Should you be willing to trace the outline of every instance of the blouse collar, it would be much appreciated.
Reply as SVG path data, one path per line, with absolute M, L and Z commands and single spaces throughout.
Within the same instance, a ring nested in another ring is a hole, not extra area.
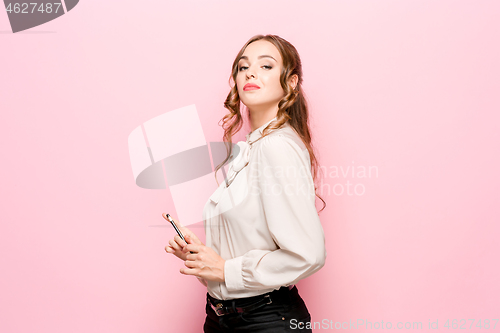
M 236 156 L 232 162 L 231 166 L 226 179 L 225 180 L 225 185 L 224 187 L 222 182 L 220 185 L 210 198 L 210 200 L 216 204 L 218 204 L 220 198 L 225 187 L 227 187 L 230 185 L 238 173 L 248 164 L 250 159 L 250 155 L 251 143 L 260 138 L 265 127 L 273 121 L 277 119 L 277 117 L 275 117 L 257 129 L 251 132 L 246 135 L 246 142 L 240 140 L 237 144 L 239 148 Z
M 252 142 L 256 140 L 262 136 L 263 130 L 267 127 L 265 126 L 269 125 L 272 121 L 277 120 L 277 116 L 275 117 L 252 132 L 250 132 L 246 135 L 246 139 L 247 143 Z

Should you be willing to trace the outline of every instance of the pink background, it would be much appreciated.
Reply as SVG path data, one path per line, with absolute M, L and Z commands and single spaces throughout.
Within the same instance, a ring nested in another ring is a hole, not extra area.
M 329 205 L 320 215 L 326 237 L 328 255 L 325 268 L 297 285 L 315 321 L 351 322 L 359 320 L 391 324 L 421 322 L 425 332 L 429 322 L 439 320 L 439 331 L 451 331 L 443 326 L 447 320 L 490 319 L 499 319 L 500 271 L 498 267 L 500 139 L 499 135 L 500 3 L 496 1 L 367 0 L 363 1 L 83 1 L 58 20 L 12 35 L 6 12 L 0 9 L 0 90 L 2 166 L 1 181 L 2 230 L 0 234 L 0 332 L 202 332 L 206 289 L 194 278 L 178 273 L 183 263 L 163 250 L 174 232 L 161 218 L 162 211 L 176 215 L 168 190 L 145 190 L 134 185 L 126 139 L 133 129 L 155 116 L 189 104 L 196 104 L 207 141 L 221 141 L 222 132 L 217 123 L 223 115 L 231 63 L 242 44 L 256 33 L 275 33 L 294 43 L 303 58 L 304 88 L 311 105 L 311 125 L 320 161 L 328 171 L 321 194 Z M 373 166 L 379 172 L 363 177 L 330 173 L 335 168 Z M 359 195 L 339 192 L 349 182 L 357 187 Z M 201 223 L 191 227 L 204 240 Z M 471 326 L 467 320 L 466 331 L 486 331 Z M 245 127 L 237 139 L 242 140 L 249 129 Z M 373 331 L 363 325 L 357 331 Z

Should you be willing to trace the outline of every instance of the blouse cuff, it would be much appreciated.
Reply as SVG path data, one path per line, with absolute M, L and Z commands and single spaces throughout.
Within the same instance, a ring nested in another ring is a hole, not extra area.
M 226 260 L 225 262 L 224 269 L 225 282 L 227 290 L 230 291 L 242 290 L 245 289 L 243 281 L 242 270 L 242 261 L 243 257 L 240 256 L 235 258 Z

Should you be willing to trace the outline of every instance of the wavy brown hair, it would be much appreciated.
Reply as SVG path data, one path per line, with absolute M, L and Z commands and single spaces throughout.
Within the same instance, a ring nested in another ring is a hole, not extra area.
M 277 120 L 270 123 L 263 131 L 262 137 L 266 136 L 271 131 L 281 127 L 287 120 L 294 129 L 304 143 L 310 155 L 313 180 L 315 184 L 315 194 L 324 204 L 320 212 L 326 207 L 325 201 L 316 193 L 317 189 L 316 183 L 318 175 L 319 164 L 314 152 L 314 148 L 311 143 L 311 136 L 308 123 L 308 108 L 305 96 L 301 86 L 303 79 L 301 60 L 295 47 L 284 39 L 276 35 L 256 35 L 248 40 L 236 56 L 232 66 L 232 73 L 229 81 L 234 83 L 224 103 L 225 108 L 230 111 L 221 119 L 224 131 L 223 140 L 226 146 L 227 154 L 226 158 L 215 168 L 215 177 L 218 185 L 217 176 L 217 172 L 231 157 L 233 145 L 232 142 L 232 136 L 240 130 L 243 124 L 242 115 L 240 111 L 240 100 L 236 83 L 236 79 L 238 72 L 238 63 L 247 46 L 255 41 L 262 40 L 272 43 L 279 51 L 283 61 L 283 65 L 280 77 L 280 82 L 285 94 L 281 101 L 278 104 Z M 297 75 L 298 79 L 295 89 L 289 85 L 290 80 L 293 75 Z M 248 113 L 248 122 L 250 119 L 250 114 Z

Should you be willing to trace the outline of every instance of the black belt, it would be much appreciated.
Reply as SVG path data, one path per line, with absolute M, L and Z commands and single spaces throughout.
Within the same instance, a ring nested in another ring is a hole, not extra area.
M 256 309 L 272 303 L 273 299 L 277 300 L 281 299 L 280 294 L 289 292 L 289 287 L 282 287 L 278 290 L 261 295 L 250 297 L 248 299 L 255 300 L 253 303 L 242 306 L 237 307 L 235 302 L 239 302 L 247 300 L 247 298 L 233 300 L 222 301 L 214 298 L 207 293 L 207 298 L 212 308 L 217 315 L 218 316 L 222 316 L 227 314 L 236 313 L 243 313 L 252 311 Z

